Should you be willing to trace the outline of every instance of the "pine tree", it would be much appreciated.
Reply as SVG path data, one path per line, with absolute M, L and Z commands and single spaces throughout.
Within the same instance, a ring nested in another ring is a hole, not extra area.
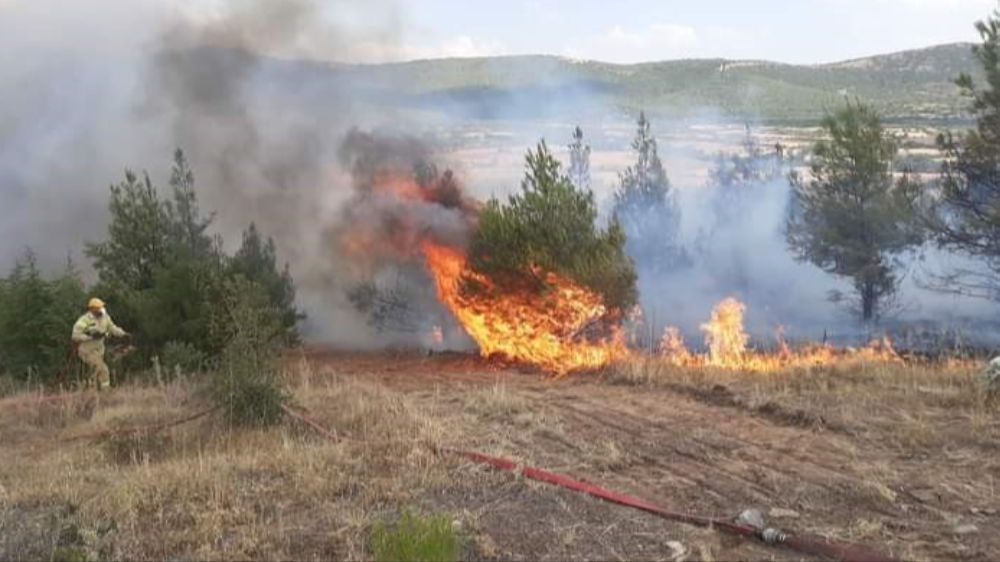
M 156 270 L 167 263 L 171 252 L 172 228 L 168 206 L 161 201 L 148 175 L 144 174 L 141 182 L 132 170 L 126 170 L 124 182 L 112 186 L 109 207 L 111 218 L 108 228 L 108 238 L 105 242 L 87 245 L 86 254 L 92 258 L 102 285 L 121 291 L 142 291 L 152 287 Z
M 614 219 L 607 229 L 597 227 L 597 208 L 591 191 L 576 188 L 562 170 L 559 163 L 542 140 L 534 151 L 529 150 L 525 160 L 525 173 L 520 192 L 511 196 L 505 204 L 495 199 L 488 202 L 480 216 L 479 228 L 470 245 L 469 258 L 473 269 L 488 276 L 501 285 L 510 283 L 545 288 L 544 278 L 533 273 L 533 266 L 568 277 L 602 294 L 607 305 L 614 310 L 628 310 L 636 301 L 636 276 L 633 265 L 624 252 L 625 236 L 620 224 Z
M 651 131 L 650 123 L 644 113 L 640 111 L 635 138 L 631 145 L 637 160 L 620 175 L 620 186 L 615 195 L 614 215 L 623 228 L 627 239 L 626 248 L 629 255 L 644 267 L 656 271 L 663 271 L 683 263 L 686 257 L 677 242 L 680 214 L 667 174 L 658 154 L 657 143 Z
M 721 189 L 724 197 L 733 197 L 751 186 L 779 179 L 782 175 L 784 164 L 784 156 L 780 146 L 776 144 L 774 152 L 765 152 L 758 139 L 753 133 L 751 127 L 747 124 L 745 136 L 741 144 L 742 152 L 727 155 L 721 154 L 717 157 L 716 165 L 709 171 L 709 185 Z
M 983 43 L 973 48 L 973 53 L 983 71 L 985 85 L 978 85 L 969 74 L 961 74 L 956 82 L 962 94 L 971 101 L 969 109 L 976 122 L 974 129 L 958 134 L 950 132 L 939 135 L 937 142 L 944 159 L 939 189 L 930 190 L 930 204 L 925 222 L 932 237 L 939 247 L 970 257 L 982 264 L 985 270 L 974 268 L 953 270 L 942 273 L 931 286 L 941 290 L 1000 300 L 1000 170 L 1000 11 L 996 11 L 991 17 L 975 24 Z
M 213 240 L 206 232 L 214 220 L 214 213 L 204 218 L 201 215 L 195 190 L 195 177 L 182 150 L 177 148 L 174 154 L 174 159 L 169 184 L 172 190 L 172 201 L 167 207 L 177 250 L 185 252 L 194 257 L 205 257 L 214 253 Z
M 79 314 L 86 301 L 83 284 L 70 260 L 61 274 L 49 280 L 45 279 L 39 270 L 33 253 L 29 248 L 16 263 L 7 278 L 0 280 L 0 372 L 7 372 L 22 380 L 50 380 L 66 361 L 70 347 L 68 326 Z
M 280 270 L 277 264 L 277 251 L 274 241 L 269 237 L 265 240 L 253 222 L 244 232 L 241 246 L 229 261 L 229 277 L 240 276 L 262 288 L 270 300 L 270 305 L 276 313 L 283 331 L 286 343 L 294 343 L 298 341 L 296 325 L 305 316 L 295 306 L 295 287 L 287 264 Z
M 792 176 L 792 198 L 786 232 L 788 244 L 798 260 L 810 262 L 829 273 L 851 279 L 857 298 L 857 312 L 864 322 L 876 320 L 885 310 L 887 301 L 897 292 L 899 280 L 896 257 L 922 243 L 914 211 L 920 187 L 906 173 L 896 174 L 895 165 L 898 148 L 895 140 L 883 127 L 877 112 L 861 103 L 849 104 L 823 121 L 823 127 L 830 138 L 816 143 L 808 182 L 797 175 Z
M 574 130 L 572 136 L 573 140 L 569 146 L 570 161 L 570 165 L 567 173 L 570 180 L 577 189 L 586 191 L 591 189 L 590 162 L 590 157 L 591 149 L 589 145 L 584 143 L 582 130 L 578 125 Z

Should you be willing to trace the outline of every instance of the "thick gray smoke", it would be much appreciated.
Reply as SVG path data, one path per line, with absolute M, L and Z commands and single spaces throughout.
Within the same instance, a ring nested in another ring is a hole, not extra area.
M 202 207 L 216 211 L 216 229 L 231 247 L 251 220 L 276 239 L 280 259 L 290 262 L 302 307 L 310 314 L 306 330 L 316 338 L 353 346 L 387 344 L 350 297 L 364 280 L 414 295 L 431 317 L 416 323 L 417 334 L 441 315 L 418 268 L 390 253 L 345 251 L 344 240 L 357 239 L 411 253 L 413 240 L 401 244 L 397 236 L 429 231 L 437 242 L 460 245 L 467 233 L 470 204 L 443 168 L 449 164 L 479 198 L 516 190 L 525 148 L 545 136 L 554 147 L 568 142 L 572 126 L 581 122 L 594 148 L 594 185 L 600 201 L 607 202 L 631 136 L 632 126 L 608 101 L 612 90 L 565 70 L 555 59 L 497 59 L 478 66 L 480 72 L 514 79 L 510 88 L 429 91 L 399 87 L 425 79 L 423 63 L 402 67 L 353 67 L 318 61 L 352 60 L 361 51 L 389 52 L 403 29 L 398 7 L 388 0 L 363 3 L 298 0 L 234 0 L 195 10 L 194 3 L 166 3 L 153 0 L 100 0 L 88 2 L 26 1 L 0 3 L 0 270 L 6 271 L 26 245 L 34 248 L 44 266 L 57 267 L 69 252 L 80 258 L 84 242 L 103 238 L 107 221 L 107 186 L 121 179 L 124 166 L 147 169 L 158 184 L 165 183 L 173 148 L 184 148 L 193 167 Z M 780 232 L 788 189 L 782 181 L 753 188 L 733 215 L 720 222 L 711 191 L 689 177 L 690 170 L 711 165 L 685 154 L 679 166 L 668 153 L 695 130 L 687 122 L 674 127 L 654 117 L 653 125 L 680 196 L 684 236 L 695 265 L 672 275 L 640 279 L 642 299 L 659 328 L 673 323 L 698 340 L 698 327 L 719 299 L 734 294 L 747 302 L 750 327 L 763 340 L 781 323 L 792 336 L 818 338 L 825 332 L 859 332 L 852 320 L 826 299 L 830 291 L 848 286 L 789 256 Z M 921 290 L 909 276 L 903 288 L 905 319 L 983 317 L 981 303 Z M 413 177 L 413 165 L 437 160 L 440 170 L 425 166 L 420 202 L 383 189 L 386 178 Z M 330 10 L 352 11 L 349 26 L 329 22 Z
M 378 332 L 380 344 L 400 343 L 427 346 L 467 347 L 472 343 L 458 328 L 438 301 L 434 282 L 424 267 L 424 244 L 446 246 L 463 253 L 477 225 L 480 204 L 466 195 L 451 170 L 440 170 L 432 161 L 434 156 L 425 143 L 412 137 L 388 136 L 352 130 L 345 138 L 340 151 L 341 163 L 351 174 L 354 194 L 344 206 L 338 222 L 326 232 L 330 247 L 338 253 L 341 279 L 353 306 L 364 315 L 367 324 Z M 432 341 L 436 329 L 440 330 L 440 341 Z
M 756 346 L 776 345 L 778 332 L 789 340 L 830 341 L 843 345 L 863 344 L 869 339 L 889 332 L 906 347 L 918 347 L 959 340 L 978 345 L 993 345 L 995 326 L 980 300 L 928 290 L 920 280 L 922 271 L 939 269 L 948 257 L 929 246 L 899 259 L 900 289 L 879 324 L 861 325 L 849 301 L 852 290 L 849 280 L 829 275 L 813 265 L 797 261 L 788 248 L 783 232 L 791 191 L 783 173 L 770 179 L 727 188 L 699 183 L 678 186 L 681 220 L 682 243 L 689 251 L 692 263 L 662 275 L 640 275 L 640 296 L 645 312 L 647 325 L 651 324 L 654 338 L 659 336 L 665 326 L 678 326 L 690 344 L 699 345 L 704 339 L 699 327 L 709 319 L 712 308 L 725 297 L 736 297 L 747 305 L 745 322 Z M 640 273 L 648 257 L 635 256 Z M 714 164 L 705 160 L 701 165 L 708 167 Z
M 351 195 L 351 178 L 339 167 L 337 151 L 344 133 L 352 126 L 377 126 L 393 117 L 390 112 L 373 113 L 356 104 L 358 84 L 338 81 L 325 65 L 289 62 L 270 57 L 318 53 L 331 60 L 349 57 L 357 33 L 388 43 L 398 24 L 391 18 L 377 18 L 360 29 L 339 27 L 325 21 L 319 7 L 330 10 L 330 4 L 301 0 L 227 2 L 196 14 L 151 1 L 105 0 L 88 4 L 44 1 L 0 5 L 0 137 L 0 266 L 5 271 L 26 245 L 34 248 L 44 266 L 60 265 L 69 252 L 79 258 L 85 241 L 102 239 L 107 224 L 107 186 L 120 180 L 124 166 L 147 169 L 162 187 L 174 146 L 184 148 L 194 169 L 202 207 L 216 211 L 215 228 L 231 246 L 252 220 L 277 241 L 281 259 L 289 261 L 313 329 L 323 329 L 330 338 L 365 341 L 367 335 L 358 331 L 338 285 L 336 257 L 321 234 L 339 217 L 340 204 Z M 386 6 L 376 1 L 363 9 L 378 13 Z

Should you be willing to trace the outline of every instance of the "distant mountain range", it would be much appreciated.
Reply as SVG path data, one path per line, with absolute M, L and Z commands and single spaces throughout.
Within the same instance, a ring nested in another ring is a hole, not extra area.
M 442 113 L 465 118 L 494 119 L 526 119 L 616 111 L 631 114 L 641 108 L 655 114 L 667 116 L 696 116 L 702 113 L 724 118 L 798 122 L 815 121 L 849 96 L 875 104 L 888 120 L 907 122 L 959 121 L 967 104 L 953 82 L 961 72 L 979 74 L 969 43 L 936 46 L 827 64 L 799 65 L 763 61 L 712 59 L 679 60 L 625 65 L 576 60 L 553 56 L 516 56 L 429 60 L 373 65 L 350 65 L 268 59 L 265 67 L 270 74 L 298 83 L 330 80 L 360 88 L 368 102 Z

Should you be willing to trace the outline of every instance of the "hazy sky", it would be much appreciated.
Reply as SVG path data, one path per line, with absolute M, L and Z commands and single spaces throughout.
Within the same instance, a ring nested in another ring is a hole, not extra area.
M 625 0 L 613 1 L 551 0 L 513 0 L 509 2 L 471 2 L 460 0 L 430 0 L 402 3 L 406 20 L 412 23 L 406 43 L 413 55 L 517 53 L 548 53 L 619 62 L 632 62 L 687 57 L 759 58 L 802 63 L 825 62 L 946 42 L 977 40 L 973 22 L 986 16 L 997 6 L 996 0 Z
M 986 16 L 997 6 L 996 0 L 529 0 L 491 1 L 448 0 L 422 0 L 397 3 L 404 32 L 393 58 L 483 55 L 509 53 L 544 53 L 620 62 L 633 62 L 688 57 L 759 58 L 801 63 L 826 62 L 947 42 L 977 40 L 973 22 Z
M 977 40 L 973 22 L 986 16 L 998 5 L 995 0 L 476 0 L 314 0 L 321 6 L 316 16 L 351 36 L 346 49 L 340 41 L 334 48 L 324 44 L 323 25 L 318 21 L 311 39 L 304 36 L 295 55 L 369 62 L 450 56 L 541 53 L 618 62 L 633 62 L 692 57 L 758 58 L 800 63 L 826 62 L 948 42 Z M 127 3 L 116 0 L 0 0 L 0 22 L 16 26 L 18 13 L 33 12 L 35 24 L 43 11 L 56 16 L 71 4 L 74 12 L 85 8 L 95 19 L 103 11 L 122 23 L 132 20 L 131 12 L 181 12 L 195 18 L 209 18 L 237 6 L 308 0 L 133 0 Z M 141 24 L 132 28 L 141 33 Z

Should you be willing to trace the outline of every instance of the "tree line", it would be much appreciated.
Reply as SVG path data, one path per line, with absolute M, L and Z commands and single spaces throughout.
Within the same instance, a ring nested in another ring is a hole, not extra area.
M 75 265 L 69 261 L 61 273 L 50 278 L 43 277 L 29 248 L 5 278 L 0 279 L 0 371 L 20 380 L 50 381 L 56 375 L 65 375 L 72 358 L 69 351 L 69 327 L 90 295 L 99 295 L 106 303 L 116 322 L 133 332 L 133 351 L 119 360 L 118 373 L 144 369 L 155 361 L 168 373 L 218 368 L 232 346 L 268 348 L 298 341 L 297 322 L 304 316 L 295 306 L 295 287 L 287 266 L 279 267 L 274 241 L 260 232 L 252 222 L 244 231 L 240 247 L 230 256 L 223 251 L 220 237 L 208 234 L 215 215 L 200 212 L 193 174 L 182 150 L 176 150 L 167 190 L 162 193 L 147 175 L 126 170 L 124 180 L 110 187 L 109 202 L 110 219 L 105 240 L 85 244 L 85 252 L 98 276 L 95 286 L 86 287 Z

